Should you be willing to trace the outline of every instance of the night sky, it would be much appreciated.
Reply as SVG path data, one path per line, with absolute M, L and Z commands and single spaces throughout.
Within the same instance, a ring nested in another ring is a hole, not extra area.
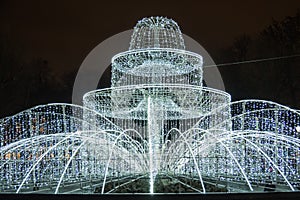
M 42 1 L 36 0 L 19 1 L 11 0 L 1 0 L 0 5 L 0 33 L 16 51 L 21 52 L 24 63 L 36 58 L 43 58 L 57 77 L 64 79 L 64 75 L 70 73 L 75 74 L 86 56 L 93 48 L 107 38 L 120 32 L 133 28 L 138 20 L 148 16 L 166 16 L 173 19 L 180 25 L 182 32 L 197 40 L 210 54 L 217 64 L 231 60 L 224 58 L 226 54 L 220 54 L 220 52 L 230 46 L 236 37 L 243 34 L 255 37 L 258 33 L 271 24 L 273 20 L 281 21 L 287 16 L 295 16 L 300 6 L 300 0 L 275 0 L 227 1 L 216 0 L 204 1 L 153 1 L 76 1 L 46 0 Z M 225 87 L 240 98 L 237 94 L 240 88 L 234 88 L 237 83 L 230 84 L 231 77 L 224 71 Z M 66 93 L 67 97 L 56 98 L 59 101 L 67 101 L 71 93 Z M 43 103 L 47 103 L 47 97 L 44 97 Z M 49 103 L 53 99 L 49 93 Z M 261 55 L 262 59 L 270 55 Z M 1 93 L 2 98 L 8 94 Z M 257 85 L 258 89 L 263 85 Z M 289 106 L 299 106 L 294 104 Z

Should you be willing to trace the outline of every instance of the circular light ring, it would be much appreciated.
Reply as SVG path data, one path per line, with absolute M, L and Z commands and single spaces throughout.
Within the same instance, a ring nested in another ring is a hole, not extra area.
M 171 85 L 144 85 L 124 86 L 105 89 L 95 90 L 85 94 L 83 100 L 84 106 L 99 112 L 105 116 L 113 118 L 134 119 L 138 119 L 143 120 L 147 119 L 147 97 L 152 97 L 159 108 L 164 111 L 164 119 L 183 119 L 198 118 L 219 107 L 226 107 L 225 109 L 229 108 L 229 104 L 231 100 L 231 96 L 227 93 L 216 89 L 186 85 L 173 84 Z
M 153 76 L 160 76 L 161 73 L 157 73 L 153 72 L 153 68 L 157 68 L 158 72 L 162 70 L 168 70 L 167 73 L 168 76 L 177 75 L 187 74 L 195 70 L 202 70 L 202 66 L 203 62 L 201 56 L 195 53 L 183 50 L 176 49 L 158 48 L 151 49 L 145 49 L 130 51 L 123 52 L 114 56 L 112 59 L 112 68 L 121 72 L 135 75 L 140 76 L 152 77 Z

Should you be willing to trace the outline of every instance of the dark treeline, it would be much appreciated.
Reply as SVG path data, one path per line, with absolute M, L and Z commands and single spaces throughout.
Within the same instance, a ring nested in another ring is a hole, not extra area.
M 46 59 L 41 58 L 37 58 L 27 61 L 25 61 L 21 48 L 17 48 L 7 37 L 2 35 L 0 38 L 0 91 L 1 95 L 0 102 L 0 118 L 17 113 L 33 106 L 53 102 L 71 102 L 71 90 L 72 86 L 67 84 L 73 84 L 70 75 L 66 75 L 64 78 L 57 76 Z
M 223 77 L 227 92 L 232 94 L 233 100 L 245 99 L 246 98 L 265 99 L 273 101 L 295 108 L 300 108 L 300 57 L 292 57 L 283 59 L 277 59 L 270 61 L 261 61 L 245 64 L 223 66 L 219 68 Z M 295 16 L 291 17 L 287 17 L 281 21 L 277 21 L 273 20 L 272 24 L 267 27 L 255 36 L 251 36 L 244 34 L 236 38 L 231 46 L 222 50 L 219 56 L 218 63 L 233 63 L 243 61 L 277 57 L 295 55 L 300 54 L 300 12 L 299 9 Z

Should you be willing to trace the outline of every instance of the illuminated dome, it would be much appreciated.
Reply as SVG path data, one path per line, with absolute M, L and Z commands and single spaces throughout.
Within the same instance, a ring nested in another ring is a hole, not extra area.
M 163 17 L 151 17 L 149 18 L 145 18 L 139 21 L 136 25 L 133 33 L 131 39 L 130 46 L 130 50 L 144 49 L 153 48 L 164 48 L 181 49 L 185 49 L 184 41 L 179 27 L 174 20 Z
M 68 104 L 50 104 L 37 106 L 14 115 L 0 120 L 0 193 L 54 193 L 71 194 L 94 193 L 192 193 L 228 192 L 299 191 L 300 183 L 300 136 L 298 132 L 300 125 L 300 115 L 298 111 L 273 102 L 262 100 L 242 100 L 231 103 L 231 96 L 226 92 L 203 86 L 202 56 L 185 50 L 182 35 L 178 26 L 173 20 L 162 17 L 152 17 L 139 20 L 134 30 L 129 50 L 116 55 L 112 59 L 112 87 L 88 92 L 83 96 L 83 106 Z

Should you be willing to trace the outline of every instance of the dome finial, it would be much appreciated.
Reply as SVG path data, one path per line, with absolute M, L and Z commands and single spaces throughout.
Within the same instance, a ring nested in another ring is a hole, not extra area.
M 165 17 L 161 17 L 157 16 L 158 17 L 152 17 L 144 18 L 137 23 L 134 29 L 131 39 L 130 46 L 130 50 L 140 49 L 159 48 L 185 49 L 184 41 L 179 27 L 177 23 L 173 20 Z

